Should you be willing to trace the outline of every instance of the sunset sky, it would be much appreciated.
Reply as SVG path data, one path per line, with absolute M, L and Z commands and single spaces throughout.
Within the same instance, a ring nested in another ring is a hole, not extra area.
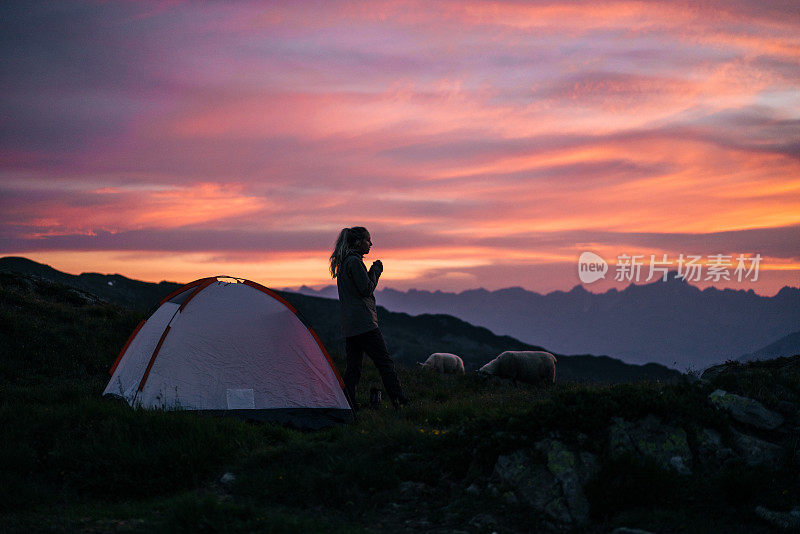
M 3 2 L 0 6 L 0 256 L 24 256 L 68 272 L 120 273 L 133 279 L 187 281 L 215 274 L 245 277 L 275 288 L 331 284 L 327 263 L 336 236 L 342 227 L 360 225 L 370 229 L 375 247 L 365 261 L 384 261 L 384 287 L 449 290 L 519 286 L 535 291 L 567 290 L 580 283 L 577 266 L 580 253 L 592 250 L 612 264 L 606 280 L 584 286 L 593 292 L 627 284 L 613 281 L 616 260 L 622 254 L 678 260 L 679 255 L 762 255 L 757 281 L 700 280 L 695 285 L 744 288 L 769 296 L 785 285 L 800 286 L 800 8 L 797 1 L 485 2 L 467 0 L 450 2 Z

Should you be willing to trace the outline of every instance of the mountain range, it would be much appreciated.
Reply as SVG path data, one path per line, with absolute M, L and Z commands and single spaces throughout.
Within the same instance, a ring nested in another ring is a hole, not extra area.
M 751 353 L 745 354 L 736 359 L 743 362 L 762 360 L 768 360 L 790 355 L 800 354 L 800 331 L 796 331 L 774 342 Z
M 381 328 L 393 358 L 402 365 L 413 366 L 433 352 L 452 352 L 461 355 L 468 371 L 476 369 L 504 350 L 548 350 L 539 345 L 525 343 L 508 336 L 498 336 L 486 328 L 474 326 L 458 318 L 442 314 L 425 314 L 417 316 L 395 312 L 379 307 Z M 120 275 L 103 275 L 95 273 L 76 275 L 67 274 L 24 258 L 0 258 L 0 288 L 39 287 L 38 292 L 45 296 L 62 294 L 66 291 L 77 292 L 78 301 L 101 302 L 134 310 L 143 315 L 180 284 L 166 282 L 155 284 L 129 279 Z M 558 379 L 607 383 L 628 382 L 642 380 L 673 381 L 679 379 L 681 373 L 658 364 L 634 365 L 609 357 L 589 354 L 565 355 L 557 353 Z M 299 312 L 304 322 L 313 328 L 331 353 L 341 356 L 345 349 L 339 321 L 339 306 L 336 300 L 299 294 L 294 292 L 279 291 Z M 60 328 L 56 323 L 51 328 Z
M 772 358 L 800 353 L 800 288 L 785 287 L 772 297 L 761 296 L 751 291 L 709 288 L 702 290 L 673 275 L 665 282 L 629 286 L 621 291 L 614 289 L 595 295 L 578 286 L 567 292 L 557 291 L 543 295 L 517 287 L 493 291 L 479 289 L 453 293 L 413 290 L 402 292 L 390 288 L 376 291 L 376 298 L 381 307 L 381 320 L 385 329 L 392 327 L 383 320 L 392 311 L 401 324 L 403 315 L 448 315 L 475 326 L 484 327 L 491 335 L 506 336 L 526 346 L 541 347 L 560 355 L 606 355 L 630 364 L 656 363 L 683 371 L 698 370 L 731 359 L 742 360 Z M 144 312 L 153 307 L 160 298 L 181 285 L 174 282 L 147 283 L 117 275 L 90 273 L 71 275 L 25 258 L 0 257 L 0 270 L 26 273 L 92 293 L 107 301 Z M 299 290 L 283 292 L 291 302 L 301 295 L 326 299 L 337 298 L 335 285 L 316 290 L 303 286 Z M 314 325 L 328 334 L 329 342 L 337 342 L 338 322 Z M 419 346 L 401 360 L 413 363 L 414 358 L 425 358 L 423 347 Z M 400 328 L 395 336 L 407 338 L 404 348 L 413 345 L 414 334 Z M 328 303 L 320 317 L 336 317 L 336 310 Z M 467 350 L 478 359 L 478 352 Z
M 752 353 L 798 330 L 800 323 L 800 288 L 787 286 L 771 297 L 758 295 L 754 291 L 708 288 L 702 290 L 677 277 L 673 271 L 666 282 L 660 281 L 644 285 L 631 285 L 622 290 L 612 289 L 596 295 L 577 285 L 571 290 L 540 294 L 516 287 L 492 291 L 477 289 L 454 293 L 435 291 L 381 289 L 375 292 L 377 302 L 388 309 L 412 314 L 431 313 L 447 313 L 475 325 L 486 327 L 498 335 L 508 335 L 527 343 L 539 344 L 562 354 L 588 353 L 609 355 L 626 362 L 639 364 L 654 362 L 682 370 L 701 370 L 711 365 Z M 318 290 L 302 286 L 297 292 L 313 296 L 336 297 L 335 285 Z

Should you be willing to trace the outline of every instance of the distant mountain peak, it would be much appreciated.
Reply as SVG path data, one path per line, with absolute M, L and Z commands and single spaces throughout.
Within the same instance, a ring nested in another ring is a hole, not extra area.
M 531 292 L 519 286 L 514 286 L 505 288 L 494 291 L 494 293 L 505 296 L 518 296 L 527 295 L 531 294 Z
M 776 295 L 777 296 L 785 297 L 790 296 L 797 296 L 800 292 L 800 287 L 785 286 L 780 289 Z

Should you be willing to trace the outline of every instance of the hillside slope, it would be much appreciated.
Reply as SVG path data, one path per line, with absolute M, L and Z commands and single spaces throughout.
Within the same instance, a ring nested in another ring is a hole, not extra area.
M 381 328 L 392 355 L 399 364 L 411 367 L 433 352 L 453 352 L 463 357 L 467 370 L 476 369 L 505 350 L 548 350 L 535 345 L 525 343 L 508 336 L 497 336 L 488 329 L 475 326 L 446 314 L 413 316 L 403 313 L 395 313 L 379 307 Z M 119 275 L 82 274 L 70 275 L 24 258 L 8 258 L 0 258 L 0 272 L 17 272 L 96 294 L 104 301 L 141 312 L 149 311 L 163 297 L 181 285 L 168 282 L 156 284 L 128 279 Z M 634 365 L 604 356 L 598 357 L 587 354 L 575 356 L 558 355 L 557 375 L 559 380 L 576 380 L 615 383 L 637 380 L 674 380 L 681 375 L 678 371 L 656 364 Z M 288 292 L 279 292 L 300 311 L 306 323 L 314 328 L 330 352 L 344 354 L 344 341 L 340 330 L 338 301 Z
M 8 384 L 25 383 L 42 377 L 80 379 L 90 376 L 104 376 L 130 333 L 141 319 L 141 313 L 101 301 L 96 296 L 63 284 L 59 284 L 28 275 L 0 272 L 0 383 Z
M 71 275 L 25 258 L 17 257 L 2 257 L 0 261 L 0 272 L 13 272 L 35 276 L 54 282 L 83 290 L 96 295 L 107 302 L 141 311 L 147 311 L 157 304 L 161 298 L 182 285 L 177 283 L 163 281 L 157 284 L 130 279 L 118 274 L 112 275 L 105 275 L 97 273 L 83 273 L 79 275 Z
M 736 359 L 740 361 L 767 360 L 785 356 L 800 354 L 800 330 L 786 336 L 770 344 L 751 353 L 744 355 Z

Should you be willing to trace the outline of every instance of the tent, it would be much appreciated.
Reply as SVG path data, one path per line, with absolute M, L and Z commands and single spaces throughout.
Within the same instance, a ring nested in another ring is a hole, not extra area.
M 343 382 L 326 350 L 314 331 L 300 320 L 296 309 L 274 291 L 251 281 L 220 276 L 197 280 L 181 287 L 163 299 L 157 309 L 135 329 L 110 371 L 111 378 L 103 394 L 124 398 L 131 406 L 152 409 L 180 409 L 241 416 L 249 419 L 280 422 L 306 428 L 315 428 L 353 420 L 353 410 L 344 392 Z

